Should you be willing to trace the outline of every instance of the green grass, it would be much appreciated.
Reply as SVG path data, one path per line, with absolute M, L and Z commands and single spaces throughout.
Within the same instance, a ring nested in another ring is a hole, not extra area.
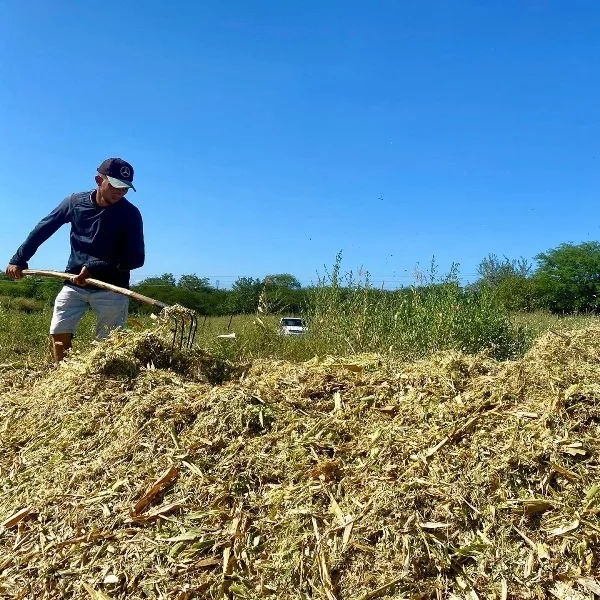
M 355 283 L 349 275 L 343 280 L 335 270 L 331 277 L 315 289 L 305 316 L 309 326 L 309 334 L 302 337 L 278 336 L 279 315 L 238 315 L 231 317 L 200 317 L 196 342 L 215 354 L 231 360 L 245 360 L 264 357 L 301 361 L 318 356 L 333 355 L 342 356 L 373 352 L 393 355 L 408 360 L 423 357 L 437 351 L 455 349 L 471 353 L 484 351 L 497 358 L 504 359 L 521 355 L 538 336 L 549 330 L 562 331 L 600 323 L 600 317 L 586 315 L 560 317 L 543 312 L 507 314 L 487 293 L 464 291 L 452 279 L 411 290 L 384 294 L 368 285 Z M 21 303 L 0 305 L 0 364 L 15 363 L 43 363 L 52 361 L 48 336 L 51 308 L 24 313 Z M 83 319 L 73 346 L 82 351 L 94 338 L 95 317 L 89 312 Z M 149 315 L 131 315 L 129 328 L 147 328 L 155 326 Z M 222 339 L 217 336 L 234 332 L 236 339 Z
M 559 331 L 566 331 L 579 329 L 595 325 L 600 326 L 600 316 L 591 314 L 569 315 L 560 316 L 552 314 L 548 312 L 537 311 L 529 313 L 513 313 L 512 318 L 513 322 L 525 330 L 527 338 L 531 340 L 550 330 Z
M 511 358 L 522 353 L 525 348 L 526 340 L 521 330 L 512 323 L 508 314 L 493 294 L 486 290 L 462 289 L 459 284 L 457 270 L 453 269 L 446 277 L 438 277 L 433 264 L 429 274 L 420 276 L 420 286 L 388 293 L 372 287 L 367 280 L 356 281 L 351 273 L 341 273 L 339 256 L 334 268 L 314 291 L 310 308 L 308 312 L 312 328 L 322 350 L 336 354 L 375 352 L 389 353 L 404 359 L 416 359 L 442 350 L 458 350 L 470 353 L 485 351 L 498 359 Z
M 50 308 L 29 313 L 6 306 L 0 305 L 0 364 L 16 362 L 35 363 L 51 361 L 52 357 L 48 334 L 52 313 Z M 82 348 L 93 339 L 95 323 L 92 314 L 85 314 L 74 342 L 75 347 Z

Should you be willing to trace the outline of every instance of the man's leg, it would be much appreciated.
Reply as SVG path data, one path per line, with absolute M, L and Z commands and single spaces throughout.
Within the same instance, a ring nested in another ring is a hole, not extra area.
M 127 321 L 129 301 L 129 297 L 110 291 L 96 291 L 90 294 L 90 304 L 92 309 L 98 317 L 98 321 L 96 337 L 99 340 L 106 338 L 115 329 L 125 327 Z
M 87 302 L 85 298 L 85 294 L 69 286 L 64 286 L 56 297 L 50 331 L 53 344 L 53 351 L 56 362 L 61 362 L 65 357 L 71 347 L 72 339 L 80 321 L 88 306 Z
M 56 362 L 59 363 L 66 357 L 72 345 L 73 334 L 62 334 L 51 334 L 52 341 L 53 355 Z

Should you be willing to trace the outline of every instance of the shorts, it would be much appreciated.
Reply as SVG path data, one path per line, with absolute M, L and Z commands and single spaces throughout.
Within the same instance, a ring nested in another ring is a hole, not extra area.
M 80 321 L 87 309 L 91 308 L 98 318 L 96 333 L 96 339 L 104 339 L 115 329 L 124 327 L 127 321 L 129 301 L 128 297 L 114 292 L 94 289 L 79 288 L 65 285 L 56 297 L 50 329 L 50 334 L 75 334 Z

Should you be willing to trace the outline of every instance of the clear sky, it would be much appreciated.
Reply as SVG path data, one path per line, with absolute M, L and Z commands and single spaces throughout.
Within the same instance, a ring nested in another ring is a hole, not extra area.
M 505 1 L 299 0 L 176 1 L 140 0 L 0 0 L 0 253 L 6 263 L 37 221 L 70 193 L 92 188 L 96 168 L 105 157 L 121 156 L 135 165 L 137 193 L 128 196 L 143 211 L 148 259 L 132 280 L 166 272 L 199 274 L 226 288 L 237 277 L 289 272 L 308 284 L 343 250 L 345 269 L 368 269 L 375 281 L 391 286 L 410 284 L 415 265 L 427 266 L 434 255 L 443 272 L 458 261 L 463 279 L 474 279 L 477 264 L 487 253 L 530 258 L 561 243 L 600 239 L 600 6 L 598 2 L 534 0 Z M 66 226 L 39 250 L 30 266 L 62 270 L 68 258 L 68 232 Z

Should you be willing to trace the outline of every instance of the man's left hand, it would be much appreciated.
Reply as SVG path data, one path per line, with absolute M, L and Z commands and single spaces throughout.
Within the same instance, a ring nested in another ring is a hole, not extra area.
M 91 275 L 86 266 L 83 266 L 80 273 L 73 279 L 73 282 L 77 285 L 84 287 L 87 285 L 87 281 L 86 281 Z

